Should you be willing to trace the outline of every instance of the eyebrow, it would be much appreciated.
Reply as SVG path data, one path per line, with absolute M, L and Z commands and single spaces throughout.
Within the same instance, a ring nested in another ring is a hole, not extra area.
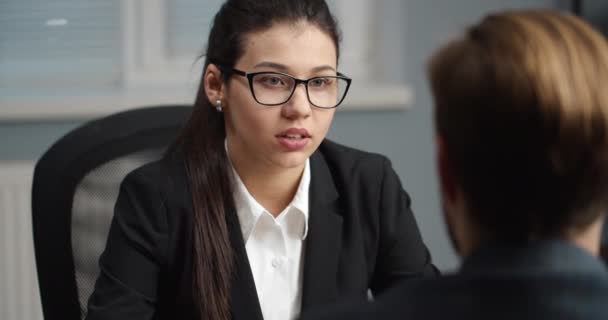
M 263 67 L 268 67 L 280 70 L 281 71 L 285 72 L 289 71 L 289 67 L 285 65 L 277 63 L 267 61 L 263 61 L 255 65 L 254 68 Z M 323 66 L 318 66 L 312 69 L 313 72 L 317 72 L 329 70 L 332 71 L 336 71 L 334 68 L 328 65 L 321 65 Z

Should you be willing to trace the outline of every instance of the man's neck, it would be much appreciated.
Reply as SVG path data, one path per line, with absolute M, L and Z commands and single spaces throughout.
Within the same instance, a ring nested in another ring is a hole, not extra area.
M 599 218 L 589 226 L 581 230 L 572 230 L 566 233 L 565 238 L 568 241 L 586 250 L 595 256 L 598 256 L 600 247 L 602 227 L 604 219 L 603 220 L 603 215 Z
M 602 215 L 590 225 L 584 228 L 572 229 L 563 234 L 562 239 L 585 250 L 595 256 L 599 256 L 602 228 L 604 221 L 604 216 Z M 459 227 L 464 228 L 460 231 L 461 237 L 459 249 L 461 255 L 466 256 L 483 244 L 487 242 L 483 240 L 484 238 L 480 236 L 479 227 L 474 227 L 469 223 L 465 223 Z

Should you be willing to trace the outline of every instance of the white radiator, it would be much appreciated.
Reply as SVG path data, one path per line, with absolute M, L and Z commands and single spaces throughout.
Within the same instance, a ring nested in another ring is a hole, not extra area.
M 0 320 L 42 320 L 42 315 L 38 284 L 35 265 L 31 217 L 31 187 L 34 163 L 30 162 L 0 162 Z

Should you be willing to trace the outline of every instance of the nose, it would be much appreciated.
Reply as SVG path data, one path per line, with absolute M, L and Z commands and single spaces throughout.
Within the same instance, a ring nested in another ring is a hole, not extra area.
M 292 96 L 282 107 L 282 115 L 287 118 L 292 119 L 302 118 L 306 118 L 310 116 L 312 107 L 308 99 L 306 91 L 306 84 L 302 83 L 298 83 L 296 87 Z

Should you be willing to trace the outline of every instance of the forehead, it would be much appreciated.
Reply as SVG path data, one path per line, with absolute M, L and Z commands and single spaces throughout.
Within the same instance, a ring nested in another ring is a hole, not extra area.
M 337 63 L 336 48 L 332 38 L 318 27 L 307 22 L 301 22 L 296 24 L 284 23 L 278 23 L 265 30 L 249 33 L 244 39 L 243 54 L 236 63 L 237 68 L 251 69 L 261 62 L 271 62 L 284 65 L 293 73 L 304 73 L 316 67 L 327 65 L 335 68 Z

